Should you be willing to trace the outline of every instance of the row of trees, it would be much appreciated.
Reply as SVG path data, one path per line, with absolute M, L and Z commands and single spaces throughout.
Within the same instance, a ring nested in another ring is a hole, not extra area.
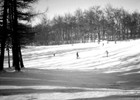
M 56 16 L 51 20 L 50 20 L 45 17 L 42 18 L 42 22 L 34 28 L 37 32 L 35 35 L 34 43 L 38 45 L 42 45 L 59 44 L 69 43 L 86 42 L 98 41 L 99 42 L 102 40 L 107 40 L 107 41 L 111 40 L 115 41 L 120 40 L 132 39 L 139 38 L 140 36 L 140 13 L 136 12 L 136 11 L 131 13 L 122 8 L 113 8 L 113 7 L 109 5 L 104 9 L 102 9 L 98 6 L 94 6 L 84 11 L 80 9 L 76 10 L 74 14 L 69 14 L 71 13 L 66 14 L 63 16 Z
M 23 61 L 22 59 L 21 46 L 22 44 L 26 44 L 28 42 L 29 38 L 31 38 L 32 35 L 28 33 L 32 33 L 29 29 L 32 27 L 29 25 L 27 25 L 27 23 L 30 19 L 32 17 L 32 13 L 29 10 L 29 9 L 31 6 L 30 4 L 34 3 L 37 0 L 0 0 L 0 32 L 1 30 L 0 37 L 0 51 L 1 49 L 0 58 L 0 71 L 3 71 L 4 69 L 4 60 L 5 48 L 9 49 L 11 46 L 12 50 L 13 60 L 13 65 L 15 68 L 15 70 L 20 71 L 21 68 L 24 67 Z

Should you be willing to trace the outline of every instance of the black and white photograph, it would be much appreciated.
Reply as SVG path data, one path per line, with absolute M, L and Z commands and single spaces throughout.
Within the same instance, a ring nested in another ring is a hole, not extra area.
M 140 0 L 0 0 L 0 100 L 140 100 Z

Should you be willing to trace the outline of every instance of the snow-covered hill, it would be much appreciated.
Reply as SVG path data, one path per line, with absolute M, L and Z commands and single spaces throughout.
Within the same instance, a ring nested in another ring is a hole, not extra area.
M 117 42 L 117 44 L 113 43 L 115 42 L 110 42 L 108 45 L 105 41 L 104 44 L 104 46 L 102 46 L 103 43 L 98 44 L 96 43 L 92 43 L 78 44 L 70 45 L 50 46 L 29 46 L 25 49 L 23 49 L 23 57 L 25 65 L 25 67 L 29 68 L 50 69 L 54 69 L 73 70 L 81 70 L 85 71 L 90 70 L 98 70 L 106 72 L 119 72 L 126 71 L 139 68 L 140 58 L 140 49 L 139 51 L 140 45 L 140 40 L 130 40 L 132 41 L 127 41 Z M 76 52 L 78 52 L 80 57 L 80 59 L 76 59 Z M 106 49 L 109 53 L 109 57 L 106 57 Z M 7 63 L 4 65 L 7 66 Z M 55 53 L 55 57 L 54 55 Z
M 96 98 L 104 97 L 113 96 L 117 97 L 119 99 L 114 99 L 114 97 L 108 98 L 98 99 L 101 100 L 139 100 L 140 92 L 140 85 L 139 87 L 140 79 L 140 49 L 139 51 L 140 45 L 140 40 L 133 40 L 129 41 L 123 41 L 115 43 L 111 41 L 108 45 L 105 41 L 103 47 L 103 43 L 98 44 L 96 43 L 90 43 L 69 45 L 53 46 L 29 46 L 22 50 L 25 67 L 28 69 L 23 69 L 23 73 L 0 73 L 0 89 L 2 90 L 0 93 L 0 100 L 35 100 L 33 99 L 42 100 L 67 100 L 71 99 L 82 100 L 90 99 L 96 100 Z M 77 51 L 79 54 L 79 59 L 76 58 Z M 106 53 L 106 49 L 109 53 L 107 57 Z M 5 63 L 5 67 L 7 67 L 7 63 Z

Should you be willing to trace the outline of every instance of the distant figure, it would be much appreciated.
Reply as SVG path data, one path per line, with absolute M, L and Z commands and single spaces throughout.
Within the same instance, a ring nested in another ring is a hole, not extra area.
M 109 52 L 106 50 L 106 56 L 108 57 Z
M 78 60 L 79 58 L 79 53 L 77 51 L 76 56 Z
M 101 45 L 104 46 L 104 43 Z
M 55 56 L 55 53 L 52 55 Z

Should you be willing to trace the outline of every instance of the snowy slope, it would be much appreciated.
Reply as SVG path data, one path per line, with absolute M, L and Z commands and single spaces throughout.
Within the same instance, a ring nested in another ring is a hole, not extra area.
M 126 72 L 124 75 L 139 73 L 140 65 L 140 40 L 133 40 L 129 41 L 126 41 L 118 42 L 115 45 L 113 41 L 108 44 L 104 43 L 105 45 L 94 43 L 76 44 L 72 45 L 50 46 L 29 46 L 26 48 L 22 50 L 25 66 L 27 68 L 48 69 L 70 70 L 73 71 L 77 70 L 80 71 L 95 71 L 103 73 L 107 73 Z M 0 97 L 0 100 L 35 100 L 33 99 L 42 100 L 61 100 L 87 98 L 95 98 L 118 95 L 123 96 L 139 96 L 140 92 L 139 88 L 130 90 L 132 89 L 125 90 L 121 89 L 103 88 L 96 88 L 74 87 L 52 86 L 11 86 L 7 86 L 1 85 L 0 89 L 10 89 L 14 90 L 19 89 L 45 89 L 54 91 L 50 93 L 34 93 L 13 95 L 3 96 Z M 79 53 L 80 58 L 76 60 L 76 52 L 80 52 Z M 109 57 L 106 57 L 106 53 L 105 52 L 107 49 L 109 52 Z M 57 92 L 54 90 L 64 90 L 61 92 Z M 123 80 L 125 81 L 119 81 L 121 85 L 121 83 L 127 81 Z M 5 63 L 5 67 L 7 67 L 7 63 Z M 19 80 L 21 79 L 15 78 L 15 80 Z M 135 69 L 137 70 L 133 71 L 131 71 Z M 0 77 L 1 79 L 4 77 Z M 5 76 L 4 79 L 6 79 Z M 55 57 L 54 55 L 55 52 Z M 30 80 L 32 79 L 27 79 Z
M 101 42 L 100 44 L 94 43 L 77 44 L 71 45 L 51 46 L 30 46 L 25 49 L 22 50 L 24 62 L 26 68 L 30 67 L 30 68 L 49 69 L 55 69 L 74 70 L 97 70 L 109 72 L 117 72 L 126 71 L 139 68 L 140 56 L 139 57 L 140 53 L 139 49 L 140 47 L 140 40 L 130 40 L 132 41 L 119 42 L 116 44 L 113 43 L 115 42 L 111 42 L 108 44 L 106 44 L 106 41 L 104 46 L 103 47 Z M 79 52 L 80 59 L 76 59 L 76 52 Z M 106 53 L 105 52 L 107 49 L 109 52 L 109 57 L 106 57 Z M 7 67 L 7 61 L 5 64 L 5 67 Z M 55 57 L 54 55 L 55 53 Z
M 55 69 L 74 70 L 98 70 L 108 72 L 117 72 L 126 71 L 139 68 L 140 56 L 140 50 L 139 52 L 140 44 L 140 40 L 133 40 L 129 41 L 119 42 L 116 44 L 113 43 L 115 42 L 110 42 L 109 44 L 103 43 L 106 45 L 102 46 L 102 43 L 99 44 L 95 43 L 91 43 L 79 44 L 71 45 L 51 46 L 34 46 L 28 47 L 22 51 L 23 53 L 23 57 L 25 65 L 25 67 L 44 69 Z M 76 52 L 79 52 L 80 59 L 76 59 Z M 106 53 L 105 52 L 107 49 L 109 52 L 109 57 L 106 57 Z M 4 65 L 7 66 L 7 63 Z M 55 55 L 55 56 L 53 55 L 54 53 Z

